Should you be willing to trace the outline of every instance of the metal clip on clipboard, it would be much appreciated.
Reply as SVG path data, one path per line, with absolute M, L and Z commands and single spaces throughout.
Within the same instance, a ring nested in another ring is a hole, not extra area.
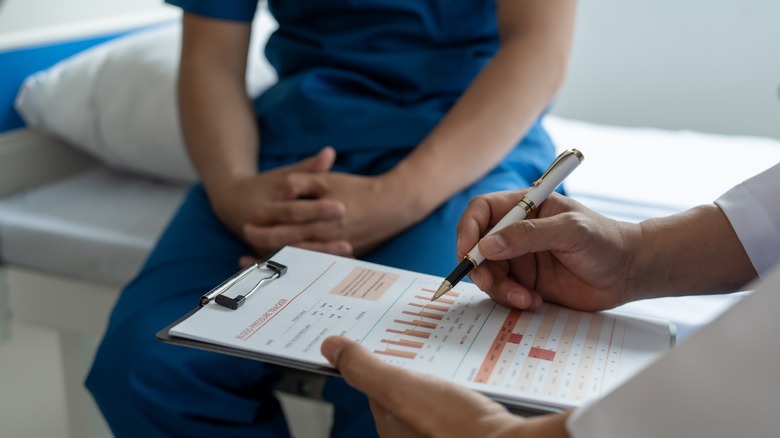
M 202 296 L 199 303 L 200 307 L 207 305 L 212 299 L 218 304 L 234 310 L 240 308 L 249 296 L 259 289 L 261 285 L 268 281 L 281 277 L 287 272 L 287 266 L 271 260 L 264 262 L 253 263 L 237 273 L 215 288 L 208 293 Z M 259 280 L 250 291 L 243 295 L 239 294 L 232 298 L 224 295 L 230 288 L 249 275 L 253 270 L 264 269 L 270 271 L 270 275 Z

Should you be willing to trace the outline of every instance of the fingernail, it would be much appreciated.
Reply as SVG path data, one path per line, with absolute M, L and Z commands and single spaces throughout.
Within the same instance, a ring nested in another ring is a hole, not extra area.
M 343 214 L 343 209 L 340 203 L 330 203 L 326 205 L 325 212 L 328 217 L 337 217 Z
M 504 238 L 499 234 L 494 234 L 483 238 L 481 245 L 483 250 L 489 253 L 494 254 L 498 254 L 502 252 L 506 249 L 506 242 Z
M 512 306 L 519 309 L 523 309 L 527 308 L 526 300 L 526 296 L 524 293 L 516 291 L 510 291 L 507 295 L 507 302 Z

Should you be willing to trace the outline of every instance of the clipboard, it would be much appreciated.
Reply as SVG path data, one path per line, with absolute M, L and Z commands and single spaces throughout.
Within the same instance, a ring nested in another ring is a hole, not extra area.
M 331 376 L 338 376 L 339 372 L 335 368 L 304 363 L 300 361 L 282 358 L 273 355 L 224 346 L 217 344 L 170 335 L 170 330 L 177 325 L 191 317 L 202 308 L 213 301 L 222 306 L 234 310 L 239 308 L 256 292 L 267 282 L 280 278 L 286 274 L 288 270 L 287 266 L 272 260 L 273 254 L 259 261 L 251 264 L 236 273 L 201 297 L 198 306 L 171 324 L 156 333 L 155 339 L 164 343 L 189 347 L 254 360 L 307 372 Z M 226 294 L 253 271 L 266 269 L 270 275 L 263 277 L 246 293 L 238 293 L 232 296 Z
M 431 303 L 430 298 L 441 281 L 439 277 L 287 246 L 256 266 L 240 271 L 202 297 L 196 308 L 158 332 L 155 338 L 161 342 L 265 362 L 316 377 L 340 375 L 319 353 L 319 345 L 326 336 L 343 335 L 357 341 L 387 361 L 411 370 L 433 374 L 480 392 L 517 412 L 532 413 L 556 412 L 578 406 L 604 393 L 645 366 L 670 349 L 674 343 L 675 327 L 669 321 L 615 314 L 579 312 L 546 304 L 537 312 L 511 310 L 498 305 L 471 283 L 461 284 L 442 300 Z M 496 381 L 503 378 L 497 359 L 523 360 L 548 370 L 556 366 L 564 367 L 587 350 L 565 351 L 563 340 L 589 342 L 605 351 L 601 357 L 583 358 L 582 369 L 594 369 L 594 377 L 605 379 L 593 393 L 584 392 L 561 395 L 539 395 L 537 389 L 519 390 L 502 388 Z M 234 308 L 216 303 L 216 297 L 222 294 L 230 295 L 226 302 L 236 302 L 235 296 L 243 295 L 242 305 Z M 620 365 L 608 369 L 606 355 L 613 355 Z M 560 344 L 541 342 L 542 338 L 554 339 Z

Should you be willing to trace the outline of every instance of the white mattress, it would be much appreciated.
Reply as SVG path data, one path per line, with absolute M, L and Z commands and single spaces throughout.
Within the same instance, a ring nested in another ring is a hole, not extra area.
M 173 214 L 184 194 L 185 188 L 161 183 L 113 171 L 106 168 L 97 168 L 37 189 L 4 199 L 0 203 L 0 259 L 5 263 L 40 269 L 45 271 L 116 286 L 123 285 L 136 273 L 161 231 Z
M 780 161 L 780 140 L 598 125 L 547 116 L 545 125 L 560 149 L 578 148 L 586 159 L 565 183 L 568 194 L 607 216 L 622 220 L 634 221 L 675 213 L 698 204 L 711 202 L 734 185 Z M 154 242 L 180 202 L 185 189 L 101 168 L 25 193 L 0 201 L 0 256 L 4 262 L 118 286 L 127 282 L 137 271 Z M 738 296 L 654 299 L 630 304 L 618 310 L 672 319 L 680 328 L 683 337 L 694 327 L 705 323 L 731 304 Z
M 544 124 L 559 149 L 577 148 L 585 155 L 584 163 L 564 182 L 568 194 L 594 209 L 614 218 L 634 221 L 671 214 L 705 203 L 710 203 L 736 184 L 780 162 L 780 140 L 758 137 L 706 134 L 697 132 L 609 126 L 565 119 L 554 116 L 546 116 Z

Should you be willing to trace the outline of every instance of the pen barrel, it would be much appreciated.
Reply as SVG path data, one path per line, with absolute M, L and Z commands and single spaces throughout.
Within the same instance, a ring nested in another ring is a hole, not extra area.
M 546 177 L 541 179 L 536 186 L 532 187 L 527 193 L 525 197 L 529 199 L 537 208 L 581 163 L 581 159 L 575 155 L 569 155 L 556 164 L 554 171 L 550 172 Z
M 452 272 L 444 279 L 452 285 L 454 285 L 460 282 L 475 266 L 473 262 L 467 258 L 464 258 Z
M 485 259 L 485 258 L 481 253 L 478 248 L 478 245 L 473 247 L 471 251 L 467 254 L 467 257 L 472 259 L 477 265 L 481 264 Z M 464 259 L 465 262 L 469 259 Z M 493 232 L 493 230 L 490 231 Z

